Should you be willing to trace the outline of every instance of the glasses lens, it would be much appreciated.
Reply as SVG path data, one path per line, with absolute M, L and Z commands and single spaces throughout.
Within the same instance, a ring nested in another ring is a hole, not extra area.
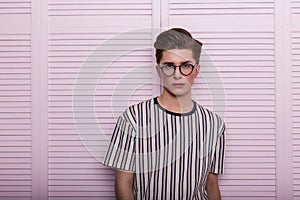
M 164 65 L 161 67 L 163 72 L 166 76 L 170 76 L 174 74 L 175 71 L 173 66 L 171 65 Z
M 182 74 L 186 76 L 191 74 L 194 68 L 195 67 L 191 64 L 187 63 L 188 64 L 184 64 L 180 66 L 180 70 Z

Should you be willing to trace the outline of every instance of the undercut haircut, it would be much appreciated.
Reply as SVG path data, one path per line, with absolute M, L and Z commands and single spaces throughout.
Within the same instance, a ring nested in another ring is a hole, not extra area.
M 156 48 L 156 55 L 155 53 L 157 65 L 158 64 L 159 64 L 162 58 L 162 55 L 164 51 L 175 49 L 188 49 L 192 50 L 193 56 L 194 60 L 195 59 L 196 63 L 199 63 L 200 56 L 202 47 L 202 43 L 192 37 L 191 33 L 184 29 L 180 28 L 173 28 L 163 32 L 158 35 L 154 44 L 155 50 Z

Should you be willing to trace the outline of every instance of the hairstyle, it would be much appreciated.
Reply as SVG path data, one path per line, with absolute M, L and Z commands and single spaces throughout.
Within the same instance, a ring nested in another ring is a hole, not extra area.
M 200 56 L 202 47 L 202 43 L 199 41 L 193 38 L 191 34 L 187 30 L 180 28 L 173 28 L 163 32 L 158 35 L 154 44 L 154 46 L 156 50 L 156 61 L 158 65 L 162 59 L 162 55 L 164 51 L 175 49 L 188 49 L 192 50 L 193 54 L 193 56 L 196 62 L 199 63 Z

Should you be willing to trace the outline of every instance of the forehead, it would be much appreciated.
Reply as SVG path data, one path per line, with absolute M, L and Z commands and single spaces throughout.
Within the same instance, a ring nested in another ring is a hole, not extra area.
M 193 62 L 194 60 L 192 50 L 188 49 L 171 49 L 173 50 L 168 50 L 163 52 L 162 55 L 161 63 L 168 62 L 184 62 L 189 61 Z

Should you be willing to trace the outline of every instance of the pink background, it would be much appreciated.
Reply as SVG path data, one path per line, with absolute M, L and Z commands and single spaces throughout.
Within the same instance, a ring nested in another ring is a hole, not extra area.
M 153 69 L 153 50 L 150 45 L 158 31 L 170 27 L 184 27 L 205 44 L 204 49 L 211 60 L 203 60 L 202 74 L 194 85 L 194 98 L 201 104 L 221 114 L 227 125 L 227 144 L 226 174 L 220 177 L 220 188 L 224 200 L 241 200 L 300 199 L 300 69 L 300 0 L 233 0 L 229 1 L 215 0 L 64 0 L 16 0 L 0 1 L 0 117 L 0 199 L 34 199 L 77 200 L 113 199 L 113 171 L 105 167 L 99 162 L 103 156 L 117 116 L 129 105 L 159 94 L 158 80 Z M 78 110 L 74 110 L 74 89 L 77 82 L 84 88 L 97 82 L 90 90 L 82 89 L 76 97 L 81 104 Z M 111 54 L 118 56 L 98 74 L 102 61 Z M 91 69 L 84 78 L 80 79 L 81 68 L 86 65 Z M 144 35 L 143 29 L 155 27 L 150 35 Z M 109 51 L 101 49 L 107 41 Z M 140 49 L 129 49 L 135 45 L 141 45 Z M 80 113 L 80 122 L 73 117 Z M 134 30 L 138 30 L 139 34 L 132 36 Z M 115 46 L 109 42 L 114 42 L 113 37 L 117 42 Z M 93 101 L 86 101 L 89 95 Z M 119 50 L 127 52 L 121 55 Z M 124 33 L 130 33 L 125 38 Z M 79 134 L 86 133 L 85 137 Z

